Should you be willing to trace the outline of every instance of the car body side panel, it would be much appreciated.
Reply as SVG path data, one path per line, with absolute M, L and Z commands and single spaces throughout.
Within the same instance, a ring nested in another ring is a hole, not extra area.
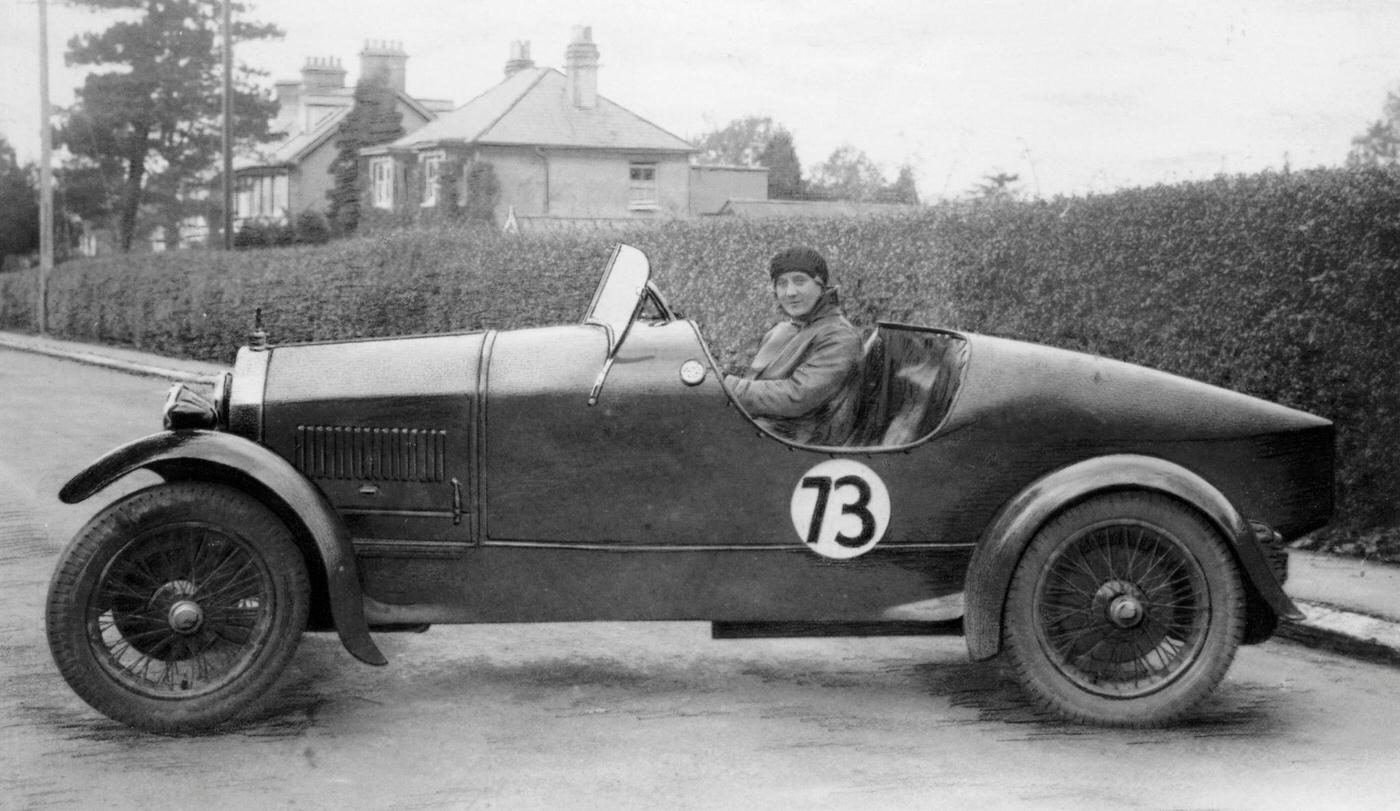
M 471 543 L 470 494 L 475 465 L 476 390 L 484 333 L 473 333 L 278 347 L 271 351 L 264 414 L 264 442 L 314 481 L 343 516 L 356 542 Z

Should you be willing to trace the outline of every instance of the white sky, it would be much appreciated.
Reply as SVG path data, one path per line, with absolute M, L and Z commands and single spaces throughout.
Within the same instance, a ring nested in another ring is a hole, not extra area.
M 599 93 L 688 139 L 743 115 L 769 115 L 793 132 L 804 171 L 846 142 L 866 151 L 892 178 L 899 163 L 911 162 L 925 199 L 961 195 L 992 171 L 1018 172 L 1028 193 L 1072 194 L 1274 168 L 1340 165 L 1354 136 L 1379 117 L 1386 90 L 1400 86 L 1400 3 L 1393 0 L 1059 0 L 1048 2 L 921 0 L 504 0 L 260 0 L 249 16 L 284 28 L 283 40 L 243 47 L 237 57 L 272 73 L 268 80 L 296 77 L 307 56 L 340 56 L 353 82 L 365 39 L 401 40 L 408 54 L 409 93 L 463 103 L 500 80 L 511 40 L 529 40 L 537 65 L 561 67 L 572 25 L 591 25 L 600 53 Z M 38 12 L 35 0 L 0 0 L 0 130 L 26 160 L 38 157 Z M 78 31 L 102 29 L 114 17 L 50 2 L 52 93 L 55 105 L 68 105 L 83 73 L 63 66 L 66 41 Z

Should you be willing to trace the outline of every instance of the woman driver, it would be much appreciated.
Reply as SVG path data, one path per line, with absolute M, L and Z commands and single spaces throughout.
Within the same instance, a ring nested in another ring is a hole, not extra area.
M 809 247 L 793 247 L 777 253 L 769 262 L 775 300 L 787 318 L 769 330 L 744 376 L 725 375 L 725 382 L 743 408 L 763 426 L 789 441 L 817 445 L 841 445 L 853 428 L 858 392 L 862 343 L 858 332 L 840 310 L 837 288 L 829 285 L 829 271 L 823 256 Z

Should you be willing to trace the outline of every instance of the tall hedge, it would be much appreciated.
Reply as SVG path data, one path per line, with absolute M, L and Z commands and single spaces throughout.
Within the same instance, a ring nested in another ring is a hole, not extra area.
M 910 216 L 812 221 L 699 220 L 630 232 L 511 237 L 468 225 L 397 231 L 310 248 L 290 248 L 238 254 L 191 252 L 105 258 L 61 266 L 52 279 L 50 322 L 57 335 L 227 363 L 246 333 L 257 305 L 275 342 L 555 323 L 578 320 L 613 242 L 622 238 L 648 251 L 658 282 L 674 306 L 699 321 L 722 363 L 744 357 L 774 317 L 765 268 L 768 255 L 788 244 L 811 244 L 827 255 L 852 318 L 863 327 L 880 318 L 1008 335 L 1124 359 L 1211 382 L 1327 416 L 1339 424 L 1339 519 L 1352 529 L 1400 526 L 1400 372 L 1400 173 L 1323 171 L 1260 175 L 1027 203 L 943 204 Z M 0 329 L 23 330 L 32 326 L 33 273 L 0 275 Z

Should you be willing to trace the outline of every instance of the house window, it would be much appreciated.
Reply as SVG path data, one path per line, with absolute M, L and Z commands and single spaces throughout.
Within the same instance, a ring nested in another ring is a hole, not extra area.
M 442 159 L 442 154 L 431 154 L 421 157 L 423 187 L 422 206 L 427 207 L 435 206 L 437 202 L 439 181 Z
M 272 208 L 269 215 L 288 224 L 291 220 L 290 179 L 288 174 L 282 173 L 271 178 L 272 192 Z
M 273 185 L 270 178 L 266 175 L 255 178 L 254 185 L 253 217 L 261 219 L 270 217 L 274 209 L 273 192 Z
M 389 157 L 374 157 L 370 163 L 371 185 L 371 197 L 373 207 L 383 209 L 393 209 L 393 159 Z
M 289 218 L 290 203 L 289 192 L 289 178 L 285 173 L 272 175 L 265 174 L 239 177 L 237 181 L 237 193 L 235 203 L 235 216 L 237 220 L 284 221 Z
M 252 217 L 252 202 L 253 198 L 252 189 L 252 181 L 248 176 L 237 177 L 236 186 L 235 213 L 236 220 L 241 221 Z
M 658 199 L 656 175 L 656 163 L 632 163 L 629 167 L 629 208 L 636 210 L 646 210 L 658 208 Z

